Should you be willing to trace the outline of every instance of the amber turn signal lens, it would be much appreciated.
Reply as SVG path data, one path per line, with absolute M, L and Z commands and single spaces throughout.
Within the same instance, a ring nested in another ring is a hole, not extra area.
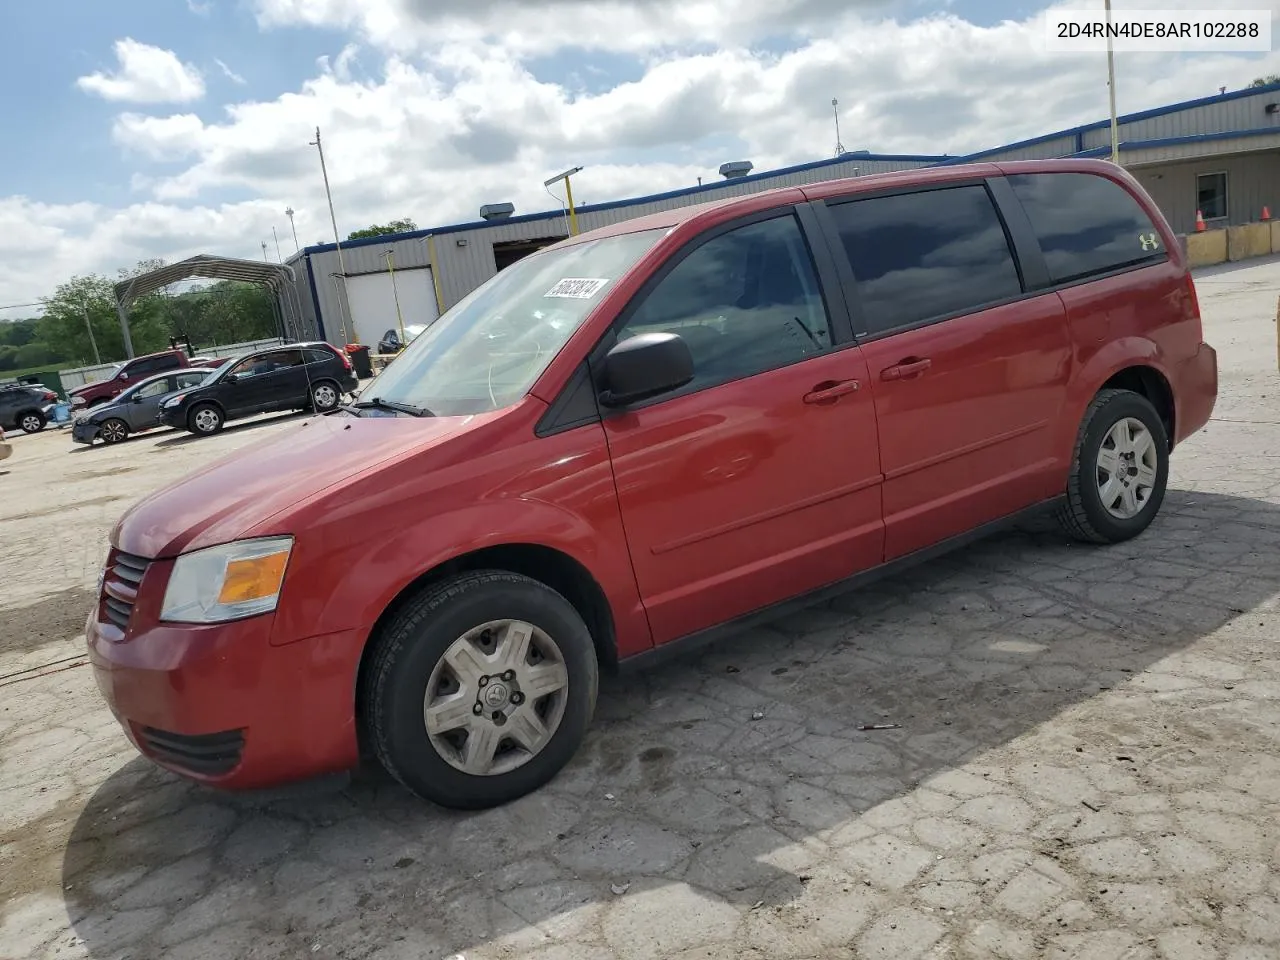
M 219 604 L 236 604 L 274 596 L 280 589 L 289 555 L 287 550 L 261 557 L 235 560 L 228 562 L 218 600 Z

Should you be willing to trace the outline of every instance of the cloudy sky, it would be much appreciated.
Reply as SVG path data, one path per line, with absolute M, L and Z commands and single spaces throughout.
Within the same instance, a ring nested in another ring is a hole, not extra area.
M 692 185 L 729 159 L 750 159 L 758 170 L 831 156 L 834 146 L 830 100 L 839 97 L 844 147 L 884 152 L 960 154 L 1106 117 L 1105 59 L 1096 54 L 1049 53 L 1044 49 L 1043 4 L 1028 0 L 95 0 L 6 3 L 0 60 L 0 318 L 33 314 L 27 307 L 72 274 L 114 271 L 147 256 L 175 260 L 203 252 L 256 258 L 275 227 L 285 256 L 295 250 L 284 208 L 293 206 L 302 246 L 332 239 L 312 135 L 321 126 L 341 232 L 406 215 L 423 227 L 475 219 L 482 203 L 511 201 L 519 214 L 558 207 L 541 182 L 568 166 L 586 166 L 574 186 L 580 204 Z M 1118 102 L 1123 113 L 1240 87 L 1261 73 L 1280 72 L 1280 57 L 1274 54 L 1125 55 L 1118 58 Z M 1218 7 L 1207 2 L 1116 2 L 1117 9 Z M 1235 6 L 1280 8 L 1280 0 L 1252 0 Z M 1061 6 L 1101 8 L 1101 0 L 1074 0 Z

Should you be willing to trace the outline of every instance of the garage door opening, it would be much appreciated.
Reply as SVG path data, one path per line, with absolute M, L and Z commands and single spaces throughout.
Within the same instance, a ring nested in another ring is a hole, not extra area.
M 493 248 L 496 267 L 499 272 L 520 259 L 565 238 L 561 236 L 514 241 L 495 242 Z

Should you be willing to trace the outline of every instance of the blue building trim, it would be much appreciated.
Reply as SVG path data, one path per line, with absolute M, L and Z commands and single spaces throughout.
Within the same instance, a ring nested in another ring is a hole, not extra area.
M 1280 135 L 1280 126 L 1268 128 L 1255 128 L 1215 133 L 1134 141 L 1124 141 L 1119 144 L 1120 151 L 1125 152 L 1146 149 L 1155 149 L 1190 144 L 1269 135 L 1274 136 Z M 1086 158 L 1106 156 L 1110 154 L 1110 145 L 1079 151 L 1072 156 Z
M 309 288 L 317 324 L 318 339 L 323 340 L 327 339 L 325 332 L 321 308 L 311 259 L 310 255 L 304 254 L 306 262 Z
M 1164 106 L 1117 117 L 1117 124 L 1122 125 L 1151 119 L 1196 108 L 1269 93 L 1280 93 L 1280 83 L 1265 86 L 1249 88 Z M 940 165 L 969 163 L 985 159 L 991 156 L 1070 137 L 1075 137 L 1079 150 L 1083 150 L 1083 137 L 1089 132 L 1106 129 L 1110 126 L 1110 120 L 1102 120 L 958 157 L 945 159 Z

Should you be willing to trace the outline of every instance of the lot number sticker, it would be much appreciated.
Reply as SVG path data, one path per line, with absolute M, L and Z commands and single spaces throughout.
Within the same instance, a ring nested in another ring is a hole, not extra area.
M 565 278 L 558 281 L 543 297 L 550 298 L 591 299 L 610 281 L 607 279 L 574 278 Z

